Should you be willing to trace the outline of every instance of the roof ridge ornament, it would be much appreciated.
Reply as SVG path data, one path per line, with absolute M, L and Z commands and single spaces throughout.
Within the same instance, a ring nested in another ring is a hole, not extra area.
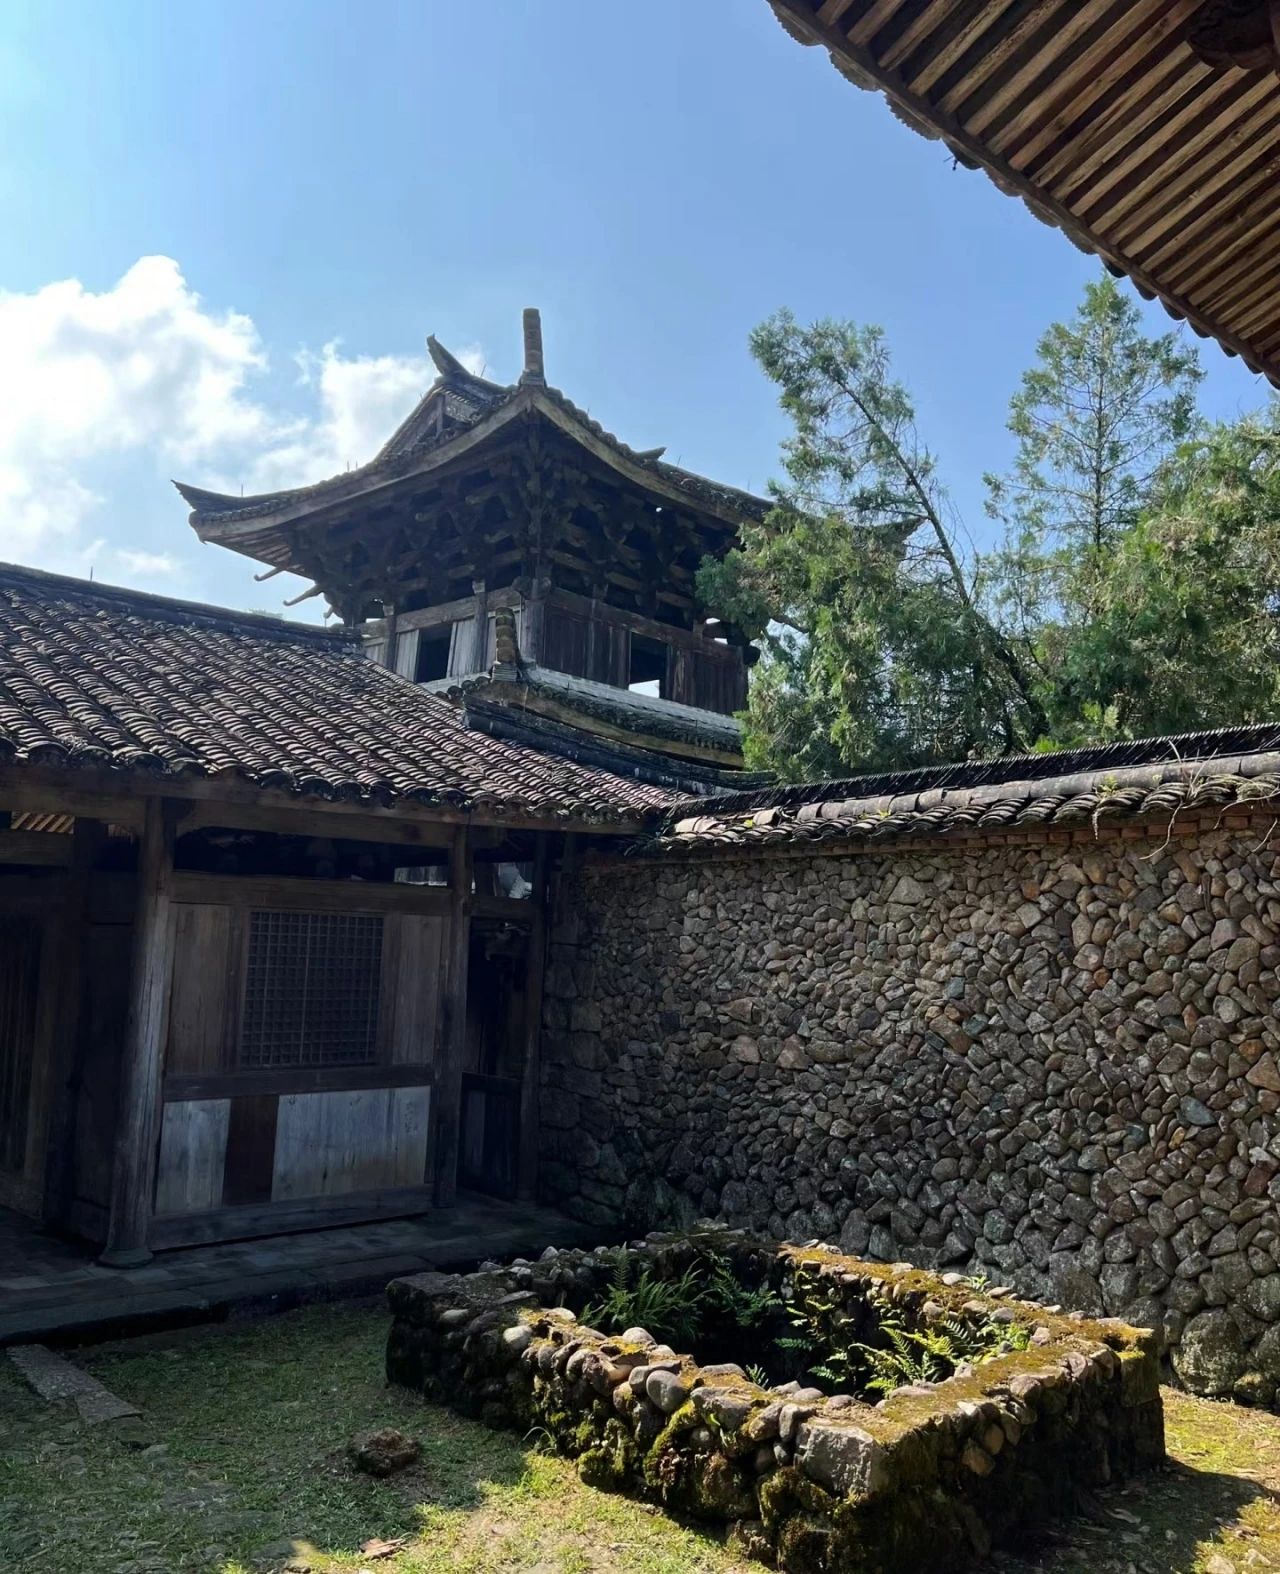
M 471 375 L 461 361 L 443 346 L 433 334 L 429 334 L 426 341 L 427 349 L 431 359 L 442 378 L 469 378 Z
M 519 381 L 521 385 L 546 385 L 540 312 L 537 308 L 527 307 L 523 312 L 524 365 Z

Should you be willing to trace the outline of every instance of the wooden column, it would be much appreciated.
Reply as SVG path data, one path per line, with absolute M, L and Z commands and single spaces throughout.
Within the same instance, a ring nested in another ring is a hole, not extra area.
M 486 581 L 481 578 L 472 582 L 475 595 L 475 625 L 472 661 L 468 671 L 477 673 L 487 670 L 488 600 Z
M 399 630 L 395 602 L 383 601 L 384 622 L 384 645 L 383 664 L 394 672 L 398 671 L 398 660 Z
M 107 1242 L 100 1261 L 114 1267 L 140 1266 L 151 1258 L 147 1237 L 153 1209 L 156 1155 L 159 1131 L 162 1067 L 171 985 L 174 936 L 171 903 L 175 815 L 172 806 L 159 799 L 147 799 L 139 853 L 129 1005 L 123 1049 L 115 1151 Z
M 540 833 L 537 838 L 533 875 L 532 906 L 526 953 L 524 1049 L 521 1087 L 517 1195 L 522 1200 L 535 1201 L 537 1190 L 540 1124 L 540 1058 L 548 896 L 547 885 L 547 833 Z
M 450 852 L 450 915 L 441 1043 L 434 1094 L 435 1199 L 438 1206 L 451 1207 L 456 1197 L 460 1136 L 462 1072 L 466 1053 L 470 925 L 473 902 L 473 861 L 469 827 L 463 826 L 455 833 Z

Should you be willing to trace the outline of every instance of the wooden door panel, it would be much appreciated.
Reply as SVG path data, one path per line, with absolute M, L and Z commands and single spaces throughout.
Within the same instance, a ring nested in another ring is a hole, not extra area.
M 154 1210 L 160 1216 L 203 1212 L 221 1205 L 231 1101 L 227 1098 L 166 1104 L 163 1113 Z
M 229 906 L 193 902 L 175 907 L 174 963 L 166 1067 L 167 1074 L 196 1074 L 220 1071 L 234 1065 L 243 978 L 245 914 Z
M 285 1094 L 279 1100 L 271 1200 L 278 1202 L 424 1184 L 431 1090 L 428 1086 L 310 1094 Z

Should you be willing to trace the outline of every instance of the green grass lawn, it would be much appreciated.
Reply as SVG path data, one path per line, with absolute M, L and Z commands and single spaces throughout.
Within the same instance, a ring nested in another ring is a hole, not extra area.
M 252 1325 L 215 1327 L 81 1353 L 78 1359 L 114 1391 L 144 1408 L 143 1447 L 127 1446 L 113 1426 L 84 1427 L 69 1410 L 45 1405 L 0 1360 L 0 1569 L 5 1574 L 236 1574 L 285 1568 L 399 1574 L 745 1574 L 746 1567 L 715 1541 L 643 1505 L 585 1488 L 569 1463 L 539 1452 L 537 1439 L 494 1433 L 384 1385 L 380 1368 L 387 1321 L 383 1308 L 319 1307 Z M 1132 1570 L 1154 1574 L 1232 1574 L 1280 1568 L 1280 1418 L 1166 1394 L 1172 1466 L 1091 1505 L 1091 1516 L 1058 1530 L 1036 1558 L 998 1560 L 1001 1570 L 1078 1574 Z M 422 1441 L 422 1463 L 390 1481 L 376 1482 L 350 1470 L 345 1447 L 354 1433 L 396 1425 Z M 361 1553 L 362 1543 L 404 1538 L 405 1546 L 385 1561 Z

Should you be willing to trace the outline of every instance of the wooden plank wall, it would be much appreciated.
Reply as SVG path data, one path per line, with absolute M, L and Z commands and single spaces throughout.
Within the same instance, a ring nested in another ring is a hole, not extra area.
M 223 1210 L 266 1210 L 262 1228 L 269 1229 L 271 1208 L 315 1201 L 319 1224 L 326 1200 L 426 1186 L 429 1120 L 438 1046 L 446 918 L 407 912 L 384 913 L 376 1065 L 243 1069 L 237 1064 L 250 915 L 249 904 L 182 901 L 177 910 L 175 958 L 156 1196 L 157 1218 L 171 1223 L 166 1244 L 183 1217 L 201 1220 L 202 1238 L 209 1238 L 208 1216 Z M 244 894 L 258 902 L 263 897 L 256 881 Z
M 425 1185 L 431 1088 L 427 1086 L 284 1095 L 279 1099 L 271 1200 L 288 1201 L 399 1186 Z
M 27 1154 L 36 1053 L 41 927 L 28 919 L 0 916 L 0 1171 L 22 1176 L 27 1168 Z
M 711 645 L 708 649 L 700 651 L 683 647 L 673 647 L 669 649 L 667 695 L 671 700 L 727 715 L 743 709 L 746 703 L 747 672 L 739 654 L 728 647 Z
M 541 664 L 551 669 L 617 687 L 626 688 L 629 680 L 630 632 L 626 627 L 609 617 L 606 610 L 586 617 L 548 607 L 543 630 Z
M 539 660 L 547 668 L 622 688 L 629 686 L 631 634 L 638 632 L 667 644 L 668 656 L 665 698 L 727 715 L 742 709 L 746 702 L 747 675 L 741 653 L 732 647 L 698 639 L 686 632 L 665 629 L 661 624 L 621 614 L 601 604 L 588 612 L 585 600 L 572 611 L 550 602 L 545 608 Z

